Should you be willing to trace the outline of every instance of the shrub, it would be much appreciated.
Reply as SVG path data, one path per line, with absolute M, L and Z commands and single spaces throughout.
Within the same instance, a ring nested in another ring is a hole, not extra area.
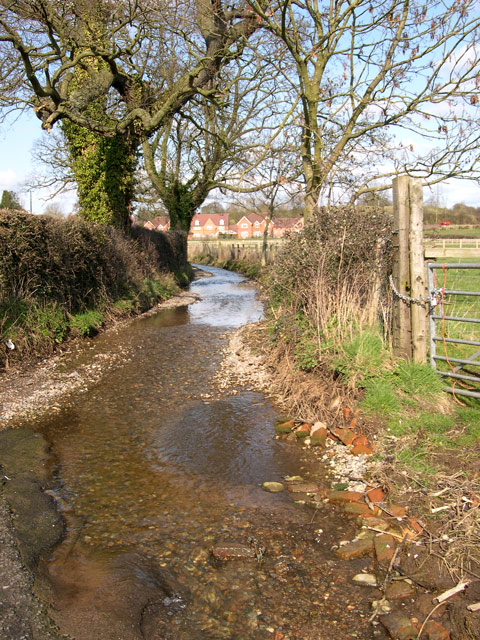
M 277 258 L 271 271 L 267 287 L 270 316 L 274 321 L 273 335 L 280 336 L 290 344 L 299 368 L 310 371 L 322 364 L 327 364 L 343 373 L 353 384 L 359 370 L 366 378 L 377 371 L 380 363 L 388 359 L 380 329 L 388 329 L 389 307 L 387 301 L 386 275 L 390 267 L 391 220 L 380 210 L 363 210 L 352 207 L 321 209 L 316 217 L 301 234 L 292 234 Z

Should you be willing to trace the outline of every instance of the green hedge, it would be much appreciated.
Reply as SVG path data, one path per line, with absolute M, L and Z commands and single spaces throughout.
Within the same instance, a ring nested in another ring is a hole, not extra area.
M 182 232 L 154 232 L 135 227 L 127 234 L 118 229 L 95 224 L 75 216 L 65 219 L 32 215 L 25 212 L 2 210 L 0 214 L 0 337 L 4 343 L 8 340 L 15 342 L 17 349 L 9 355 L 11 360 L 19 360 L 28 355 L 46 355 L 70 334 L 87 334 L 94 331 L 104 317 L 113 315 L 138 312 L 173 294 L 176 286 L 173 278 L 183 283 L 188 280 L 189 268 L 186 256 L 186 235 Z M 0 366 L 6 362 L 3 347 L 0 351 Z

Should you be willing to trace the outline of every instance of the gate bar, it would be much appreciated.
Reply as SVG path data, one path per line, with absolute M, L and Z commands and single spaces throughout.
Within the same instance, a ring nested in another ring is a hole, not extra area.
M 472 364 L 476 366 L 480 366 L 480 361 L 468 360 L 451 357 L 448 358 L 443 356 L 435 356 L 435 359 L 438 360 L 449 362 L 454 362 L 469 365 L 467 364 Z M 478 353 L 474 355 L 478 358 Z
M 434 340 L 441 342 L 453 343 L 458 344 L 465 344 L 473 346 L 480 346 L 480 341 L 472 341 L 464 339 L 449 338 L 445 337 L 446 338 L 440 337 L 435 337 Z
M 466 322 L 476 323 L 480 323 L 480 319 L 468 318 L 462 317 L 448 316 L 434 315 L 430 315 L 430 318 L 434 319 L 443 320 L 459 321 Z

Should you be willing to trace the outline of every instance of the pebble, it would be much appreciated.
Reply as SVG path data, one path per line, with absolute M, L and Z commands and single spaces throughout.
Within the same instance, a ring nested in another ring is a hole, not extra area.
M 387 600 L 386 599 L 382 599 L 380 600 L 374 600 L 372 603 L 372 609 L 381 615 L 382 614 L 386 614 L 391 612 L 392 611 L 392 607 L 391 603 Z
M 355 575 L 351 580 L 356 584 L 375 587 L 378 586 L 377 580 L 375 575 L 369 574 L 360 573 Z
M 273 493 L 280 492 L 284 491 L 285 487 L 283 483 L 272 481 L 266 481 L 261 485 L 263 490 Z

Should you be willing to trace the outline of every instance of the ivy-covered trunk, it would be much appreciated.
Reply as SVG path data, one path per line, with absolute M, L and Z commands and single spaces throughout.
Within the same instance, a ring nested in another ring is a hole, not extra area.
M 71 165 L 77 185 L 79 204 L 79 214 L 86 219 L 107 225 L 126 228 L 129 224 L 134 188 L 134 173 L 137 162 L 137 151 L 139 143 L 137 136 L 129 131 L 109 137 L 90 131 L 69 121 L 65 121 L 61 124 L 69 147 Z

